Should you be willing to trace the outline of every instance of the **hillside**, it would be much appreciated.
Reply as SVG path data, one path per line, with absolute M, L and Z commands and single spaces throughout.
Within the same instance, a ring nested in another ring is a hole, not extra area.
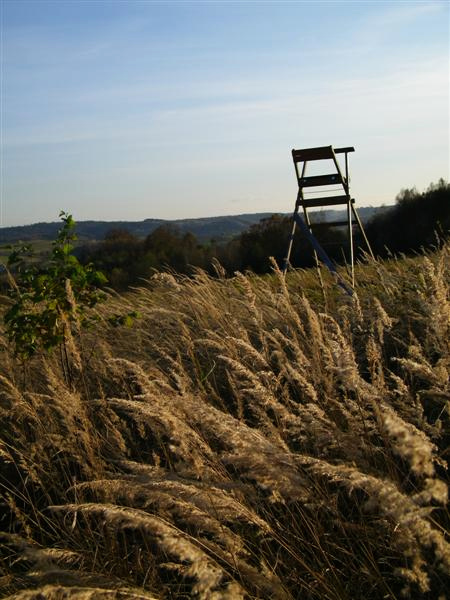
M 164 224 L 173 224 L 183 232 L 189 232 L 193 234 L 201 241 L 207 241 L 211 239 L 221 240 L 228 239 L 237 235 L 262 219 L 270 217 L 272 213 L 248 214 L 175 220 L 149 219 L 137 222 L 131 221 L 77 221 L 77 230 L 79 239 L 83 241 L 103 239 L 106 233 L 112 229 L 125 229 L 140 238 L 146 237 L 158 227 Z M 0 244 L 37 240 L 54 240 L 60 225 L 59 221 L 50 223 L 36 223 L 31 225 L 12 227 L 5 227 L 0 229 Z M 338 220 L 342 217 L 343 211 L 328 210 L 321 213 L 313 213 L 322 220 Z M 387 208 L 364 207 L 358 210 L 362 220 L 366 221 L 375 214 Z
M 113 295 L 95 311 L 98 321 L 82 332 L 76 319 L 59 352 L 39 353 L 26 363 L 14 356 L 5 331 L 0 328 L 0 583 L 3 596 L 13 600 L 180 600 L 193 597 L 202 600 L 397 600 L 401 597 L 428 600 L 445 597 L 450 567 L 447 506 L 449 406 L 449 247 L 445 245 L 435 254 L 395 261 L 375 262 L 357 267 L 357 296 L 344 298 L 325 272 L 322 291 L 312 270 L 258 277 L 239 274 L 231 279 L 212 279 L 202 272 L 189 279 L 159 272 L 145 287 L 124 295 Z M 118 316 L 132 310 L 141 314 L 131 327 L 114 327 Z

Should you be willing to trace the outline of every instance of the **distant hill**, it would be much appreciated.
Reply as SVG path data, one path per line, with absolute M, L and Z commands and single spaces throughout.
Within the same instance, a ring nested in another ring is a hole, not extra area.
M 190 232 L 203 242 L 212 239 L 219 241 L 225 241 L 237 235 L 262 219 L 270 217 L 273 213 L 256 213 L 191 219 L 168 220 L 148 218 L 142 221 L 77 221 L 77 235 L 81 241 L 102 240 L 107 232 L 113 229 L 125 229 L 140 238 L 144 238 L 161 225 L 168 224 L 176 226 L 183 232 Z M 22 241 L 45 240 L 53 240 L 61 226 L 61 222 L 43 222 L 25 226 L 5 227 L 0 229 L 0 245 Z M 344 216 L 344 210 L 327 210 L 322 212 L 311 213 L 312 220 L 328 221 L 341 220 Z M 376 213 L 389 209 L 391 207 L 364 207 L 357 210 L 364 223 Z
M 238 234 L 263 218 L 269 217 L 272 213 L 258 213 L 229 216 L 224 216 L 193 219 L 167 220 L 150 218 L 142 221 L 77 221 L 77 234 L 80 240 L 100 240 L 104 238 L 106 233 L 112 229 L 125 229 L 140 238 L 144 238 L 161 225 L 168 224 L 176 226 L 183 232 L 191 232 L 201 240 L 208 240 L 212 238 L 221 239 L 226 239 Z M 54 239 L 61 226 L 61 222 L 43 222 L 30 225 L 0 228 L 0 244 L 21 241 L 30 241 L 38 239 Z

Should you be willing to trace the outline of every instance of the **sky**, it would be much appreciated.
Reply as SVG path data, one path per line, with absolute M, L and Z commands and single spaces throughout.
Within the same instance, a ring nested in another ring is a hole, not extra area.
M 350 155 L 351 190 L 358 206 L 391 204 L 401 189 L 415 186 L 421 191 L 449 173 L 449 3 L 445 0 L 377 2 L 352 1 L 181 1 L 1 0 L 0 139 L 1 146 L 0 227 L 57 220 L 60 210 L 71 212 L 76 220 L 139 220 L 147 218 L 174 219 L 261 212 L 291 212 L 298 191 L 290 149 L 320 146 L 354 146 L 356 151 Z

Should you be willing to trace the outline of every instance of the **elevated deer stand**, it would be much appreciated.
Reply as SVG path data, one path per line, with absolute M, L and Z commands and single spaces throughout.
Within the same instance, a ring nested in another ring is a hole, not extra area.
M 350 195 L 349 184 L 348 153 L 355 151 L 353 147 L 338 148 L 334 149 L 331 145 L 306 149 L 292 150 L 292 154 L 299 188 L 293 216 L 293 225 L 284 266 L 284 274 L 288 268 L 296 226 L 300 228 L 312 245 L 317 267 L 319 267 L 319 258 L 336 278 L 339 285 L 351 296 L 355 281 L 354 274 L 354 260 L 353 227 L 357 225 L 365 242 L 369 254 L 373 257 L 372 251 L 359 216 L 354 205 L 355 201 Z M 313 234 L 313 228 L 315 224 L 310 221 L 308 209 L 312 208 L 338 205 L 346 206 L 346 220 L 327 223 L 328 226 L 346 226 L 348 235 L 348 252 L 351 280 L 351 289 L 338 273 L 334 265 L 321 245 Z M 309 162 L 322 160 L 332 161 L 332 168 L 335 172 L 320 175 L 306 176 L 306 170 Z M 343 175 L 335 154 L 345 154 L 345 175 Z M 300 207 L 302 208 L 304 220 L 299 213 Z M 325 194 L 320 197 L 314 196 L 318 193 Z M 330 195 L 337 192 L 339 195 Z

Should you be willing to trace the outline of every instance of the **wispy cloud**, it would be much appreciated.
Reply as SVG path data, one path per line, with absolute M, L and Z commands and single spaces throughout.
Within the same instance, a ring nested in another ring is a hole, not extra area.
M 144 84 L 131 89 L 128 94 L 120 87 L 117 91 L 120 100 L 128 100 L 129 111 L 120 113 L 120 119 L 113 123 L 116 116 L 114 109 L 106 113 L 101 90 L 96 98 L 96 109 L 83 115 L 58 118 L 8 133 L 6 140 L 9 145 L 76 143 L 86 141 L 129 140 L 138 143 L 151 137 L 154 145 L 169 143 L 177 144 L 181 132 L 194 144 L 196 139 L 240 139 L 255 127 L 257 132 L 261 124 L 270 129 L 280 128 L 285 132 L 293 122 L 301 125 L 303 118 L 308 120 L 302 127 L 323 127 L 338 114 L 347 111 L 351 113 L 353 122 L 360 126 L 368 111 L 373 113 L 373 121 L 378 128 L 380 119 L 384 119 L 386 126 L 412 119 L 421 120 L 436 102 L 443 108 L 448 99 L 446 59 L 436 59 L 428 61 L 407 61 L 394 67 L 382 77 L 338 77 L 326 82 L 310 80 L 309 85 L 284 79 L 247 81 L 223 82 L 217 80 L 201 87 L 158 89 Z M 147 106 L 139 102 L 147 96 L 152 99 Z M 114 91 L 106 90 L 106 97 Z
M 363 48 L 374 45 L 378 45 L 388 38 L 399 35 L 403 31 L 408 31 L 412 24 L 417 23 L 423 24 L 424 19 L 428 17 L 435 17 L 440 14 L 444 17 L 448 15 L 449 7 L 448 2 L 436 1 L 431 0 L 426 2 L 416 2 L 412 1 L 402 2 L 386 2 L 380 1 L 372 3 L 372 9 L 363 15 L 353 30 L 354 31 L 353 42 L 361 43 Z

